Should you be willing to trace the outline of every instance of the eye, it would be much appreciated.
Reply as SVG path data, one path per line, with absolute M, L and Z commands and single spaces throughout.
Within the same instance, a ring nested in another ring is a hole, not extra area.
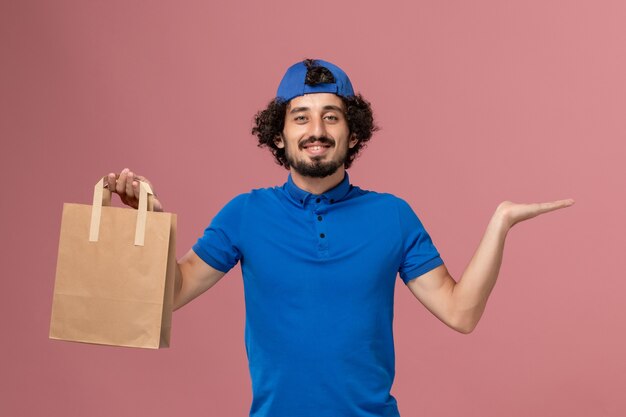
M 324 116 L 324 120 L 325 119 L 332 122 L 336 122 L 340 120 L 339 117 L 334 114 L 328 114 Z
M 292 119 L 296 122 L 305 122 L 307 120 L 305 115 L 297 115 Z

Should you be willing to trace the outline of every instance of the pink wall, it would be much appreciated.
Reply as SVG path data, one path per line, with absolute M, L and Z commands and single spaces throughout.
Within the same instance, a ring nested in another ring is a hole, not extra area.
M 47 340 L 62 202 L 90 202 L 92 185 L 102 174 L 128 166 L 151 179 L 167 209 L 179 215 L 179 256 L 186 252 L 218 209 L 237 193 L 283 182 L 286 175 L 249 135 L 252 115 L 272 97 L 284 69 L 299 58 L 320 57 L 337 63 L 349 73 L 357 90 L 372 101 L 382 128 L 350 173 L 354 183 L 364 188 L 392 192 L 408 200 L 425 223 L 454 277 L 459 277 L 470 258 L 495 207 L 504 199 L 529 202 L 574 197 L 576 206 L 517 225 L 510 234 L 499 281 L 482 322 L 472 335 L 456 334 L 430 316 L 398 279 L 396 313 L 397 378 L 393 390 L 403 416 L 452 417 L 626 416 L 625 310 L 623 306 L 625 259 L 624 179 L 626 86 L 626 4 L 622 1 L 451 1 L 361 2 L 293 2 L 109 1 L 9 1 L 0 2 L 0 168 L 5 189 L 0 201 L 3 277 L 0 407 L 1 416 L 245 416 L 251 397 L 243 340 L 244 310 L 242 281 L 238 267 L 198 300 L 175 314 L 172 349 L 155 351 L 103 347 Z

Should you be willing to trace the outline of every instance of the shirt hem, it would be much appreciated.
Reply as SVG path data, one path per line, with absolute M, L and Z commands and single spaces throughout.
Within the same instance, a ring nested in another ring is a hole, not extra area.
M 439 256 L 432 259 L 418 268 L 409 271 L 402 274 L 401 273 L 401 277 L 406 285 L 410 281 L 417 278 L 426 273 L 439 266 L 444 264 L 443 259 Z

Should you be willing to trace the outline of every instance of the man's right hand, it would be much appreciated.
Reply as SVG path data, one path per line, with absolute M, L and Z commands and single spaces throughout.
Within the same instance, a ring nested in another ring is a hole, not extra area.
M 138 207 L 139 195 L 139 181 L 147 182 L 154 191 L 154 188 L 150 182 L 144 177 L 135 174 L 126 167 L 120 174 L 112 173 L 108 174 L 106 186 L 110 191 L 119 195 L 122 202 L 127 205 L 136 209 Z M 153 194 L 154 211 L 162 212 L 163 210 L 162 206 L 159 200 Z

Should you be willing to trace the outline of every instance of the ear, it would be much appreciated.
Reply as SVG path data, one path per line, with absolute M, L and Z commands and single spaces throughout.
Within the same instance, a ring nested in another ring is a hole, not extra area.
M 275 137 L 274 142 L 277 148 L 282 149 L 286 146 L 285 145 L 283 138 L 282 133 L 281 134 Z
M 359 140 L 356 138 L 356 134 L 352 133 L 350 136 L 349 144 L 349 148 L 353 148 L 357 144 Z

